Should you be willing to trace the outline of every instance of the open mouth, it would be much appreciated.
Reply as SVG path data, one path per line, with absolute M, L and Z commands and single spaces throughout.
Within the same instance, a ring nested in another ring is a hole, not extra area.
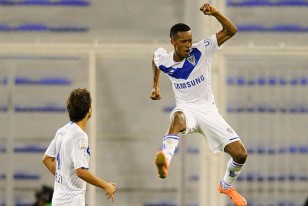
M 188 57 L 190 54 L 191 50 L 189 49 L 187 50 L 185 50 L 185 53 Z

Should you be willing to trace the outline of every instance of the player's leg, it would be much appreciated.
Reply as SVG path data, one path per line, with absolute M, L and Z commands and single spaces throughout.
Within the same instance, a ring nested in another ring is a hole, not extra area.
M 165 178 L 168 174 L 168 170 L 171 160 L 178 145 L 179 139 L 179 138 L 178 134 L 186 129 L 186 122 L 184 113 L 180 111 L 175 111 L 171 116 L 170 120 L 170 124 L 166 134 L 163 139 L 163 145 L 161 150 L 157 152 L 155 159 L 155 163 L 157 167 L 158 171 L 158 174 L 160 178 Z
M 230 154 L 232 158 L 227 165 L 227 169 L 226 174 L 219 184 L 219 192 L 228 195 L 236 206 L 246 206 L 247 204 L 246 200 L 241 195 L 240 196 L 232 186 L 238 175 L 242 167 L 246 160 L 247 154 L 246 150 L 242 144 L 238 135 L 222 117 L 217 110 L 200 112 L 197 109 L 194 115 L 197 119 L 198 117 L 198 122 L 203 134 L 206 134 L 206 137 L 211 150 L 215 153 L 219 152 L 224 151 Z
M 163 145 L 162 150 L 165 154 L 169 162 L 170 162 L 177 147 L 178 146 L 179 138 L 178 134 L 186 129 L 186 122 L 184 113 L 180 111 L 176 111 L 178 112 L 173 113 L 171 117 L 170 125 L 166 134 L 163 139 Z
M 227 165 L 227 170 L 223 179 L 221 183 L 223 188 L 225 189 L 229 189 L 234 183 L 239 175 L 242 168 L 247 158 L 247 152 L 243 145 L 240 141 L 236 141 L 226 145 L 224 149 L 226 153 L 230 154 L 231 158 L 228 162 Z
M 227 169 L 225 174 L 219 185 L 219 190 L 220 192 L 228 195 L 236 206 L 246 206 L 247 204 L 246 200 L 240 195 L 237 193 L 233 186 L 234 183 L 239 175 L 244 164 L 247 158 L 247 152 L 243 145 L 240 141 L 235 141 L 225 146 L 224 150 L 225 152 L 230 154 L 231 158 L 228 162 L 227 165 Z

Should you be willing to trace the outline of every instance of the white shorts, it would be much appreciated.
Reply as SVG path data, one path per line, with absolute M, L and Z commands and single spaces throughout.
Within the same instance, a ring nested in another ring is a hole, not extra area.
M 174 112 L 180 111 L 184 113 L 186 120 L 186 130 L 181 133 L 185 135 L 191 133 L 199 133 L 203 135 L 206 139 L 212 152 L 217 153 L 223 151 L 225 146 L 230 143 L 235 141 L 239 141 L 240 139 L 236 132 L 230 126 L 223 118 L 219 113 L 216 107 L 211 109 L 207 108 L 206 109 L 199 106 L 195 106 L 181 105 L 173 109 L 170 116 L 170 118 Z
M 66 196 L 62 198 L 58 198 L 54 196 L 53 197 L 52 202 L 52 206 L 85 206 L 85 195 L 83 194 L 76 194 L 72 195 L 66 195 Z

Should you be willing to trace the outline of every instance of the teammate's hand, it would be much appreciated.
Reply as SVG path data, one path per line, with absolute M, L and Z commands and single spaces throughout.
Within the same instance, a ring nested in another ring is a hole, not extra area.
M 108 183 L 106 183 L 106 185 L 104 189 L 105 190 L 105 194 L 107 197 L 107 199 L 110 199 L 111 198 L 113 202 L 115 202 L 115 198 L 114 197 L 116 190 L 116 183 L 110 182 Z
M 152 100 L 160 100 L 161 98 L 160 92 L 160 88 L 158 87 L 154 87 L 152 90 L 150 97 Z
M 206 15 L 213 15 L 217 13 L 217 11 L 211 4 L 207 3 L 204 4 L 204 5 L 200 7 L 200 11 L 201 11 Z

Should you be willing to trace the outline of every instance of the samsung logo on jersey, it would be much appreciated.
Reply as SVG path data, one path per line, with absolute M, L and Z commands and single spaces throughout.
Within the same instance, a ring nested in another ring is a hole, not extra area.
M 198 84 L 199 84 L 205 80 L 204 76 L 202 74 L 201 76 L 191 81 L 182 83 L 174 83 L 175 90 L 176 89 L 184 89 L 192 87 Z

